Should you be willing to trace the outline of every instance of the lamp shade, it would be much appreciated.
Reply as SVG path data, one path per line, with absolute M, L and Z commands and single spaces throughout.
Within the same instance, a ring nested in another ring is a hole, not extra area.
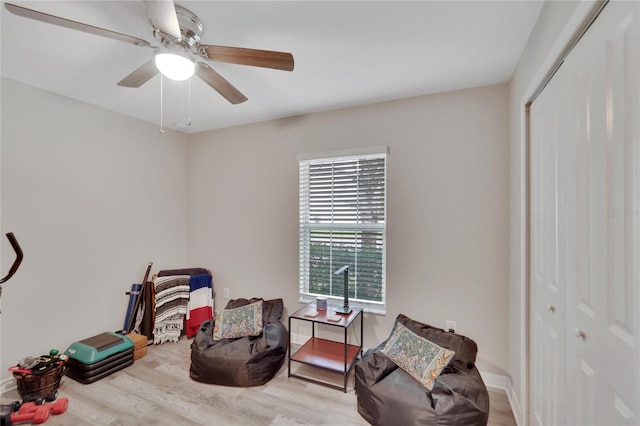
M 178 81 L 183 81 L 193 76 L 195 69 L 195 62 L 190 58 L 171 52 L 161 51 L 154 54 L 154 62 L 159 71 L 166 77 Z

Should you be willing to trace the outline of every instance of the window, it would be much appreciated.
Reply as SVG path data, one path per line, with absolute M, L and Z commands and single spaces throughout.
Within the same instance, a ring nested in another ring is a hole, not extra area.
M 350 265 L 348 289 L 350 304 L 364 307 L 368 312 L 385 313 L 386 186 L 386 147 L 356 151 L 345 152 L 329 156 L 299 156 L 300 212 L 300 301 L 310 301 L 319 295 L 338 300 L 343 298 L 344 276 L 332 274 L 344 265 Z

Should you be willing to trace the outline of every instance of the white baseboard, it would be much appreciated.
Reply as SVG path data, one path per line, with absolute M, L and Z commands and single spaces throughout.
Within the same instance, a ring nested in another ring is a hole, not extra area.
M 295 333 L 291 333 L 290 338 L 292 344 L 301 345 L 305 343 L 310 337 L 310 336 L 303 335 Z
M 15 380 L 13 377 L 9 377 L 1 382 L 0 385 L 0 394 L 3 394 L 7 392 L 12 391 L 15 389 L 17 389 L 17 385 Z
M 480 374 L 486 386 L 490 388 L 502 390 L 506 392 L 509 381 L 508 377 L 506 376 L 480 371 Z
M 508 385 L 507 392 L 507 396 L 517 425 L 520 426 L 521 422 L 521 417 L 522 413 L 518 398 L 515 393 L 511 380 L 509 380 Z
M 514 390 L 512 382 L 508 376 L 499 375 L 480 371 L 480 374 L 487 387 L 500 390 L 505 391 L 515 420 L 517 425 L 520 426 L 520 418 L 521 412 L 519 403 Z

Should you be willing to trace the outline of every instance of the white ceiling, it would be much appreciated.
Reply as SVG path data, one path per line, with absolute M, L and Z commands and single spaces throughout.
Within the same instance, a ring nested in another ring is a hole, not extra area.
M 198 78 L 192 78 L 190 109 L 188 83 L 164 80 L 164 126 L 189 133 L 420 95 L 507 82 L 510 78 L 542 7 L 543 1 L 177 1 L 178 4 L 194 12 L 205 25 L 202 43 L 292 52 L 296 68 L 291 72 L 214 62 L 208 63 L 250 99 L 246 102 L 233 106 Z M 155 77 L 138 89 L 119 87 L 116 83 L 152 57 L 152 50 L 16 16 L 1 7 L 1 75 L 6 78 L 160 125 L 160 75 Z M 145 39 L 156 46 L 143 3 L 136 1 L 14 1 L 21 6 Z M 190 114 L 191 126 L 186 126 Z

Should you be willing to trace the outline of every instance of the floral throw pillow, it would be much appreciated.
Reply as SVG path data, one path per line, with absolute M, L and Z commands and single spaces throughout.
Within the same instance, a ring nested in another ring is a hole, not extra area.
M 263 306 L 262 300 L 234 309 L 226 309 L 219 312 L 216 316 L 213 338 L 217 341 L 228 338 L 237 338 L 247 336 L 256 336 L 261 333 L 263 326 L 262 316 Z
M 397 323 L 395 329 L 382 350 L 382 352 L 401 368 L 417 380 L 429 390 L 432 390 L 436 379 L 449 362 L 454 356 L 455 352 L 441 347 L 430 341 L 417 335 L 400 323 Z

